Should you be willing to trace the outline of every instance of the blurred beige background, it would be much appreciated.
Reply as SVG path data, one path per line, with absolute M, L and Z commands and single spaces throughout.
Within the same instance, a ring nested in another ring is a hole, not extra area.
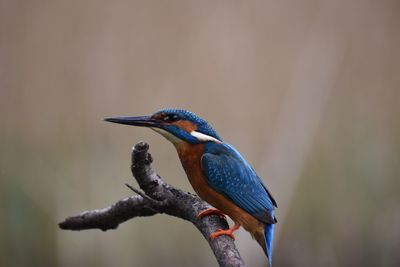
M 274 266 L 400 266 L 400 87 L 400 2 L 395 0 L 283 1 L 34 1 L 0 0 L 0 266 L 217 266 L 212 253 L 196 228 L 181 220 L 163 215 L 129 221 L 115 231 L 102 232 L 97 230 L 74 232 L 58 230 L 57 223 L 66 217 L 88 209 L 102 208 L 132 193 L 123 184 L 131 181 L 129 158 L 131 146 L 142 139 L 150 143 L 156 169 L 165 180 L 177 187 L 192 191 L 171 144 L 149 130 L 110 124 L 101 120 L 107 116 L 148 114 L 165 107 L 178 107 L 190 109 L 211 122 L 223 138 L 237 147 L 264 179 L 278 202 L 278 222 L 274 253 Z M 237 244 L 248 266 L 266 266 L 266 260 L 262 251 L 246 232 L 239 230 Z

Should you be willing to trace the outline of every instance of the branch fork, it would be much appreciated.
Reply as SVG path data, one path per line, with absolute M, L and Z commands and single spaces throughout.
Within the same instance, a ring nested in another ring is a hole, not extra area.
M 148 153 L 149 145 L 144 142 L 139 142 L 133 147 L 131 155 L 131 171 L 141 190 L 137 189 L 126 183 L 127 187 L 137 194 L 133 196 L 122 199 L 110 206 L 102 209 L 86 211 L 78 215 L 66 218 L 63 222 L 59 223 L 59 227 L 64 230 L 77 230 L 98 229 L 105 231 L 112 229 L 116 229 L 121 223 L 136 217 L 147 217 L 163 213 L 189 221 L 201 232 L 209 244 L 218 262 L 219 266 L 224 267 L 241 267 L 245 265 L 232 239 L 226 236 L 221 236 L 215 239 L 210 239 L 210 234 L 214 232 L 218 229 L 228 229 L 228 224 L 226 220 L 217 216 L 208 216 L 200 219 L 196 216 L 202 211 L 212 207 L 195 195 L 175 188 L 164 182 L 160 176 L 155 172 L 151 166 L 153 160 L 150 153 Z

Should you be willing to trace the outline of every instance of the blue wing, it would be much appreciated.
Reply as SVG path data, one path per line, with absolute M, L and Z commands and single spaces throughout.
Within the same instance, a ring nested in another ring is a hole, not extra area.
M 208 183 L 212 188 L 232 201 L 238 206 L 264 223 L 272 224 L 276 222 L 274 215 L 274 205 L 276 208 L 276 202 L 255 172 L 239 153 L 230 145 L 223 143 L 219 144 L 210 142 L 205 145 L 205 150 L 201 160 L 202 168 L 205 174 Z

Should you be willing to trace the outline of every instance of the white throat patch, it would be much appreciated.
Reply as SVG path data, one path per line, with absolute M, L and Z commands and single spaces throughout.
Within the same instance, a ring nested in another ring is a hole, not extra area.
M 170 133 L 169 132 L 159 128 L 150 128 L 153 130 L 157 132 L 163 136 L 167 139 L 174 144 L 177 144 L 182 142 L 184 141 L 180 139 L 174 135 Z
M 174 144 L 178 144 L 182 142 L 183 142 L 183 140 L 170 133 L 169 132 L 159 128 L 155 128 L 151 127 L 151 129 L 157 132 L 163 136 L 167 139 Z M 203 142 L 210 141 L 218 143 L 222 143 L 222 142 L 215 138 L 211 136 L 195 131 L 191 131 L 190 134 L 198 140 Z

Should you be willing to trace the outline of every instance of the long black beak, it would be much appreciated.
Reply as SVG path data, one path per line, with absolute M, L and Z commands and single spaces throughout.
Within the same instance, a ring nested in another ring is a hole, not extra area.
M 153 119 L 149 116 L 139 116 L 135 117 L 120 117 L 106 118 L 103 120 L 110 122 L 121 124 L 136 126 L 147 127 L 156 127 L 160 124 L 159 123 L 158 121 Z

